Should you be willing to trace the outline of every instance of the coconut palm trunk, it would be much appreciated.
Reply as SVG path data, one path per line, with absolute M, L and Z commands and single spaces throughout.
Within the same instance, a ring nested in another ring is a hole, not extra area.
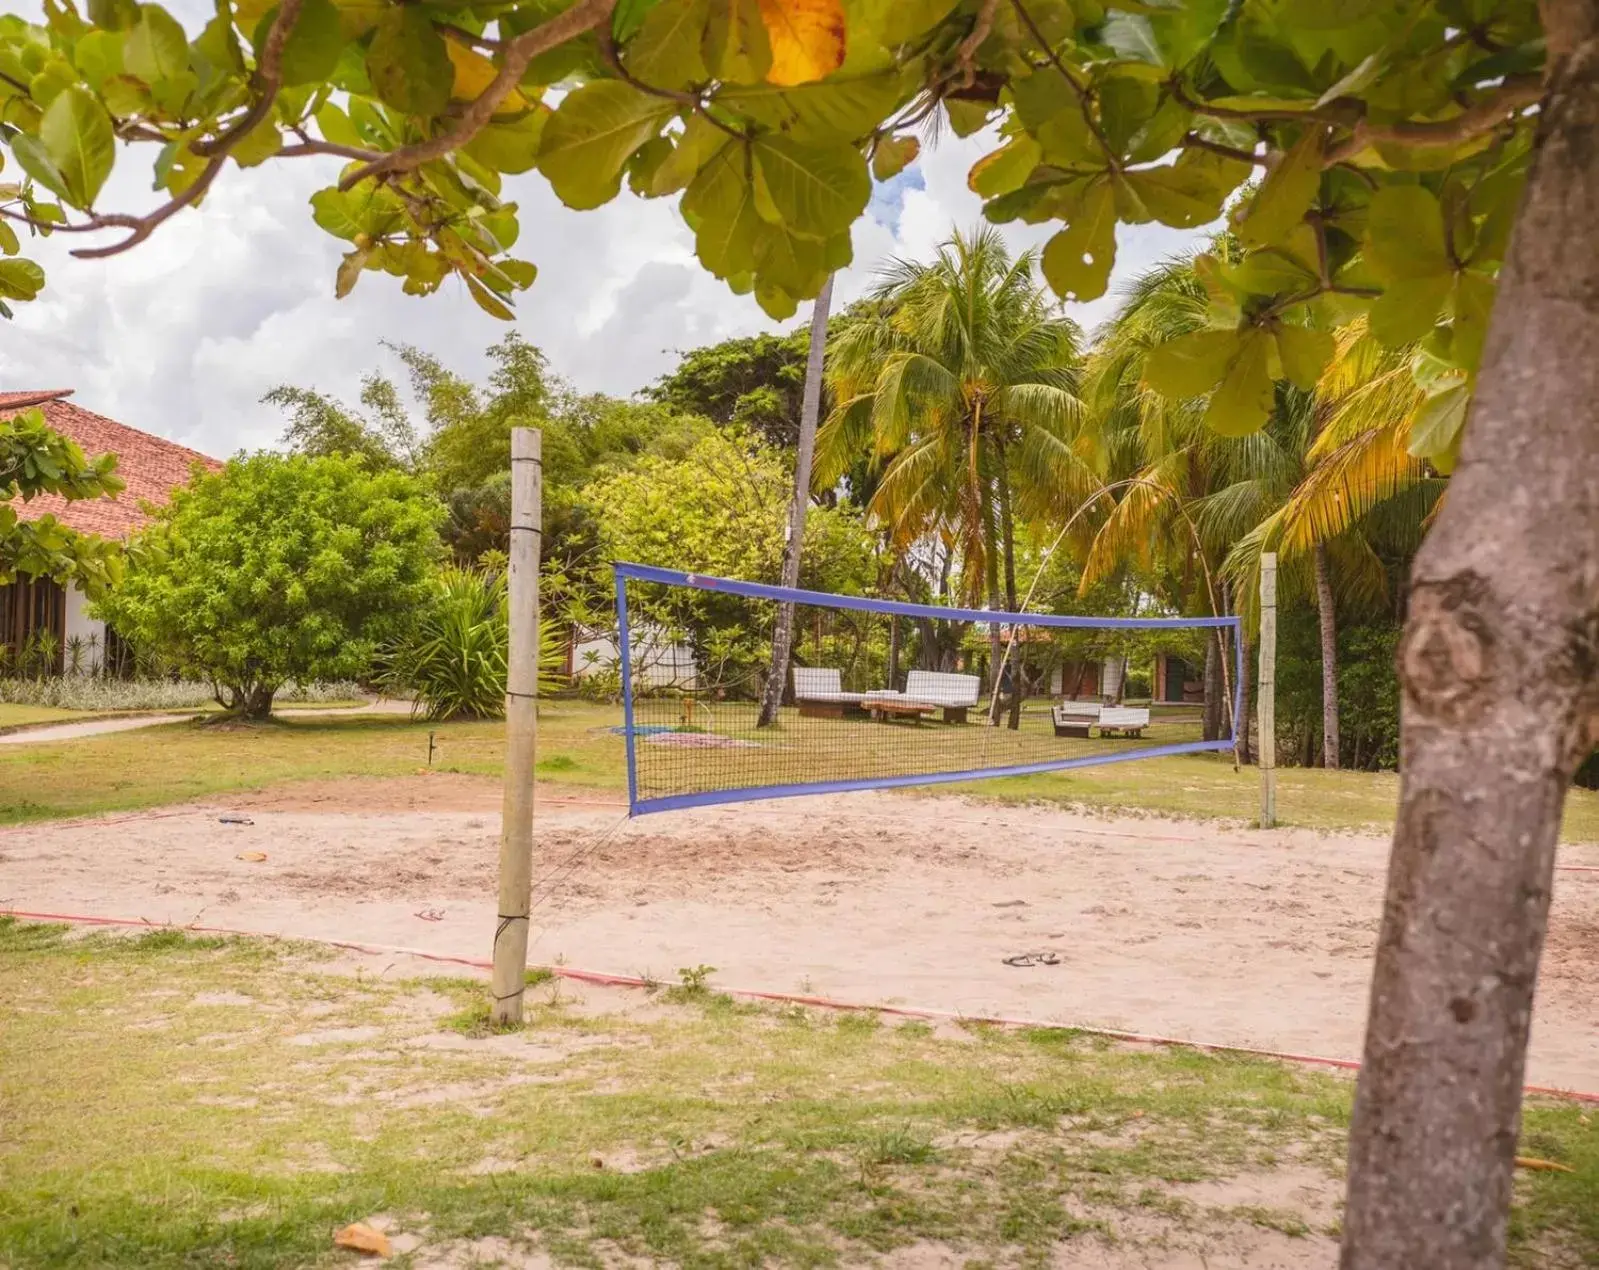
M 791 588 L 798 586 L 805 523 L 810 494 L 812 466 L 819 415 L 827 330 L 833 279 L 829 274 L 814 303 L 802 407 L 793 496 L 789 512 L 781 578 L 782 585 Z M 773 639 L 771 669 L 765 687 L 757 727 L 770 726 L 776 719 L 786 688 L 793 640 L 794 604 L 781 602 Z

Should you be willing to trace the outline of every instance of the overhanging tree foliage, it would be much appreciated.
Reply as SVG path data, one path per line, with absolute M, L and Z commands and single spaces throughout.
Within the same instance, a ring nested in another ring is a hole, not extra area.
M 122 576 L 123 560 L 120 545 L 70 529 L 49 513 L 35 520 L 19 521 L 15 501 L 25 502 L 41 494 L 54 494 L 70 501 L 114 495 L 123 488 L 123 481 L 115 475 L 116 456 L 107 454 L 90 460 L 76 443 L 51 429 L 42 412 L 34 408 L 0 421 L 0 586 L 15 581 L 19 574 L 75 585 L 94 597 Z
M 261 719 L 270 713 L 274 695 L 285 682 L 361 678 L 369 674 L 375 653 L 405 632 L 428 602 L 442 509 L 413 478 L 397 471 L 370 472 L 358 458 L 258 455 L 238 460 L 176 492 L 171 503 L 130 545 L 128 576 L 98 606 L 102 614 L 138 645 L 156 650 L 183 670 L 212 681 L 218 702 L 232 714 Z
M 850 259 L 850 229 L 879 179 L 915 159 L 917 126 L 933 117 L 962 136 L 994 122 L 1005 141 L 970 173 L 993 221 L 1062 222 L 1043 253 L 1043 271 L 1061 296 L 1088 300 L 1106 289 L 1119 223 L 1209 224 L 1232 198 L 1241 258 L 1207 266 L 1208 322 L 1148 366 L 1146 381 L 1175 398 L 1208 395 L 1207 426 L 1241 435 L 1263 426 L 1279 379 L 1310 388 L 1333 353 L 1332 323 L 1362 311 L 1385 344 L 1421 343 L 1430 358 L 1410 448 L 1458 474 L 1416 568 L 1403 665 L 1406 774 L 1353 1146 L 1344 1248 L 1347 1266 L 1479 1267 L 1501 1263 L 1525 1042 L 1563 793 L 1599 718 L 1599 418 L 1599 225 L 1599 2 L 1570 0 L 1018 0 L 468 0 L 455 7 L 362 0 L 226 0 L 193 36 L 156 4 L 90 0 L 87 20 L 65 0 L 49 0 L 45 26 L 0 19 L 0 121 L 23 180 L 0 192 L 0 220 L 88 237 L 90 257 L 131 248 L 205 193 L 228 165 L 333 157 L 348 164 L 312 201 L 316 223 L 351 245 L 335 281 L 341 295 L 367 270 L 393 273 L 415 294 L 458 275 L 485 310 L 501 315 L 535 270 L 507 256 L 519 233 L 514 205 L 501 202 L 502 175 L 538 169 L 569 207 L 598 207 L 621 189 L 680 198 L 705 266 L 783 317 Z M 120 140 L 147 148 L 163 203 L 138 216 L 97 206 Z M 31 299 L 44 279 L 0 234 L 0 301 Z

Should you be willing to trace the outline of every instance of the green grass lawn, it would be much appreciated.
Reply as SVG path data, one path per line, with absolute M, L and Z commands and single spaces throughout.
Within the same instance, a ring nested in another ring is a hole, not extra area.
M 52 707 L 27 705 L 11 703 L 0 703 L 0 731 L 35 725 L 72 721 L 89 716 L 91 712 L 71 710 Z
M 942 1030 L 862 1016 L 740 1006 L 700 986 L 645 995 L 536 984 L 526 1029 L 492 1036 L 483 1025 L 482 982 L 361 971 L 295 945 L 189 938 L 176 931 L 67 940 L 62 929 L 0 921 L 0 1264 L 9 1267 L 272 1267 L 354 1263 L 329 1242 L 343 1223 L 378 1218 L 396 1239 L 396 1266 L 514 1257 L 533 1242 L 561 1264 L 596 1265 L 640 1257 L 693 1267 L 859 1265 L 892 1248 L 926 1244 L 977 1265 L 1043 1265 L 1059 1250 L 1120 1244 L 1135 1265 L 1192 1247 L 1215 1265 L 1236 1264 L 1239 1250 L 1316 1239 L 1331 1253 L 1351 1084 L 1340 1076 L 1248 1059 L 1122 1047 L 1063 1031 Z M 1599 1259 L 1599 1127 L 1577 1107 L 1538 1100 L 1528 1105 L 1522 1150 L 1576 1171 L 1521 1174 L 1512 1234 L 1518 1264 L 1577 1267 Z
M 156 806 L 299 780 L 353 776 L 402 776 L 427 767 L 429 731 L 436 735 L 435 767 L 496 777 L 502 772 L 504 727 L 500 721 L 431 725 L 395 715 L 284 719 L 261 725 L 211 725 L 190 722 L 68 742 L 0 748 L 0 824 Z M 1204 755 L 1165 758 L 925 789 L 927 794 L 956 793 L 996 801 L 1057 803 L 1113 813 L 1253 819 L 1258 811 L 1259 775 L 1253 767 L 1234 772 L 1229 757 Z M 610 730 L 620 721 L 616 708 L 560 700 L 541 708 L 538 773 L 543 780 L 625 796 L 623 740 Z M 1278 812 L 1283 823 L 1317 828 L 1382 830 L 1391 826 L 1399 786 L 1396 775 L 1286 768 L 1279 771 Z M 1568 799 L 1565 833 L 1567 840 L 1599 841 L 1599 793 L 1577 790 Z M 890 731 L 896 741 L 908 726 L 860 724 Z M 936 736 L 929 726 L 915 742 Z

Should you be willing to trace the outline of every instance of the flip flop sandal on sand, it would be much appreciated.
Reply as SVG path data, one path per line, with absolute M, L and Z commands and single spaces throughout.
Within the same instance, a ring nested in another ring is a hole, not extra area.
M 1037 965 L 1053 966 L 1060 964 L 1061 960 L 1058 954 L 1047 951 L 1042 952 L 1026 953 L 1003 958 L 1003 963 L 1009 966 L 1026 968 Z

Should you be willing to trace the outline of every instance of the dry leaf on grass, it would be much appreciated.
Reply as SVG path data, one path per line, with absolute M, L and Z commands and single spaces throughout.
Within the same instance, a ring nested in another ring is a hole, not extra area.
M 364 1223 L 358 1222 L 344 1227 L 334 1235 L 333 1240 L 336 1246 L 385 1258 L 392 1256 L 392 1248 L 389 1240 L 383 1233 Z
M 266 852 L 254 851 L 240 853 L 235 857 L 241 861 L 250 862 L 264 862 L 268 858 Z
M 1549 1171 L 1569 1173 L 1576 1172 L 1571 1166 L 1548 1160 L 1532 1157 L 1519 1156 L 1515 1158 L 1515 1166 L 1535 1171 Z

